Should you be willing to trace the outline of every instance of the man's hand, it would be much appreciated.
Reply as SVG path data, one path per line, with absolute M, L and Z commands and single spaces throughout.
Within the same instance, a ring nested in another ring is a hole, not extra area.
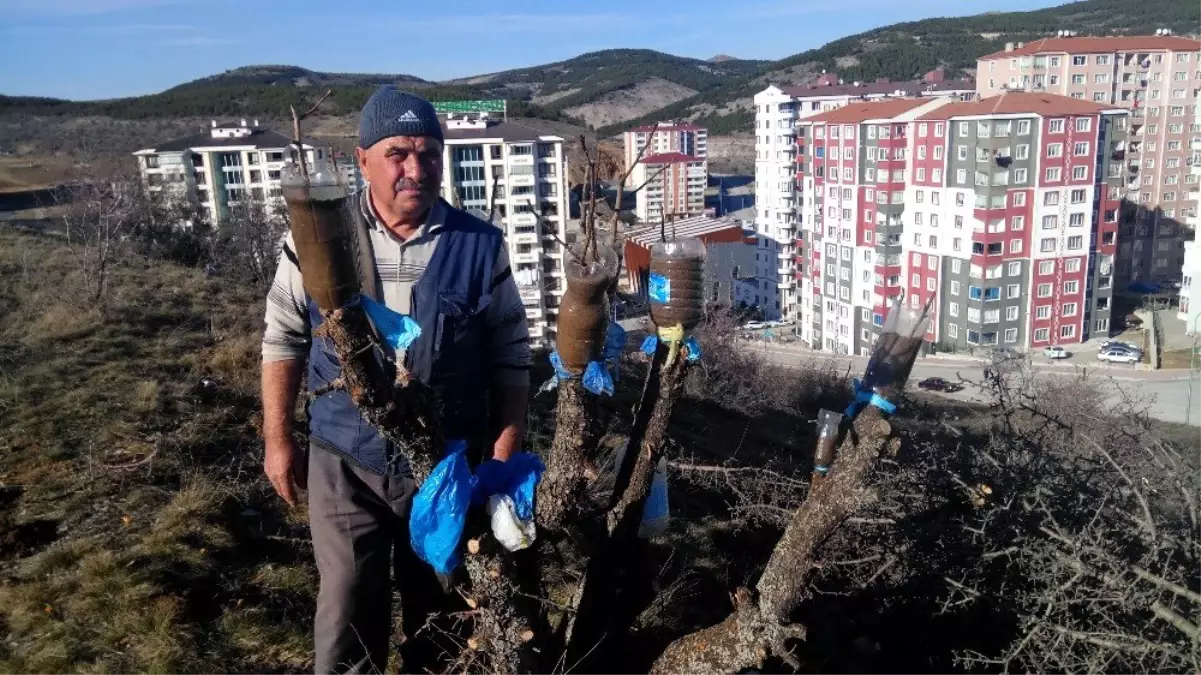
M 305 489 L 307 478 L 307 468 L 304 455 L 300 451 L 291 436 L 274 436 L 266 438 L 266 448 L 264 462 L 264 471 L 279 496 L 290 506 L 294 507 L 298 504 L 297 489 Z

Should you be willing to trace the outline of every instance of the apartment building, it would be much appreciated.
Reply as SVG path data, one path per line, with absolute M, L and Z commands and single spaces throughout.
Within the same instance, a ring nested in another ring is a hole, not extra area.
M 471 118 L 451 115 L 444 120 L 444 152 L 443 197 L 486 218 L 492 211 L 494 223 L 505 231 L 512 268 L 526 309 L 532 343 L 539 346 L 553 339 L 557 308 L 565 289 L 561 251 L 554 240 L 567 238 L 567 160 L 561 137 L 542 134 L 525 126 L 492 120 L 483 115 Z M 230 205 L 248 198 L 283 207 L 280 180 L 284 167 L 296 160 L 288 137 L 243 121 L 239 124 L 213 124 L 209 131 L 135 152 L 142 173 L 151 191 L 168 191 L 201 205 L 213 223 L 228 215 Z M 334 159 L 329 148 L 304 145 L 310 168 L 334 173 L 354 191 L 365 185 L 359 169 L 347 155 Z
M 645 146 L 650 145 L 644 154 L 662 154 L 677 153 L 707 160 L 707 144 L 708 138 L 707 129 L 693 124 L 666 121 L 654 126 L 642 126 L 623 132 L 624 166 L 629 167 Z
M 445 138 L 443 192 L 446 199 L 486 217 L 491 212 L 494 223 L 505 231 L 513 274 L 526 310 L 532 344 L 539 346 L 553 342 L 558 308 L 566 288 L 562 251 L 555 239 L 566 241 L 568 209 L 568 167 L 563 138 L 541 133 L 523 125 L 489 119 L 485 116 L 465 117 L 460 115 L 446 118 L 444 133 Z
M 934 298 L 934 317 L 926 341 L 957 347 L 999 345 L 1032 349 L 1080 342 L 1096 335 L 1108 335 L 1114 288 L 1114 261 L 1125 178 L 1114 152 L 1126 142 L 1128 116 L 1126 110 L 1062 96 L 1014 91 L 979 101 L 895 101 L 857 104 L 809 118 L 797 133 L 808 144 L 798 180 L 802 185 L 803 223 L 797 274 L 802 284 L 798 309 L 802 338 L 815 349 L 854 354 L 868 354 L 891 299 L 902 293 L 915 308 Z
M 805 151 L 805 143 L 797 140 L 797 126 L 809 117 L 865 101 L 951 99 L 956 100 L 973 97 L 975 90 L 973 82 L 961 80 L 943 80 L 940 71 L 933 71 L 921 80 L 895 83 L 886 81 L 842 84 L 830 74 L 823 75 L 814 85 L 799 87 L 770 86 L 754 97 L 756 116 L 756 163 L 755 167 L 756 219 L 760 250 L 758 272 L 759 297 L 757 303 L 770 318 L 796 320 L 796 316 L 789 316 L 786 308 L 797 306 L 797 282 L 793 273 L 798 204 L 796 179 Z
M 1178 297 L 1178 318 L 1185 322 L 1186 333 L 1192 335 L 1201 334 L 1201 236 L 1194 222 L 1192 229 L 1191 240 L 1185 242 L 1180 287 Z M 1195 135 L 1190 142 L 1191 151 L 1190 160 L 1190 170 L 1193 177 L 1201 176 L 1201 136 Z M 1201 124 L 1201 97 L 1198 97 L 1194 110 L 1194 124 Z M 1201 196 L 1193 198 L 1194 212 L 1201 204 Z
M 635 195 L 635 214 L 641 222 L 652 223 L 700 214 L 704 211 L 704 197 L 708 182 L 707 160 L 678 152 L 645 155 L 630 174 L 631 190 L 643 186 Z
M 1005 50 L 979 59 L 977 88 L 981 96 L 990 96 L 1009 90 L 1053 93 L 1102 105 L 1111 105 L 1130 110 L 1130 129 L 1126 144 L 1117 149 L 1113 161 L 1120 163 L 1129 203 L 1123 206 L 1117 266 L 1120 286 L 1135 280 L 1174 281 L 1180 278 L 1184 255 L 1183 243 L 1192 239 L 1197 217 L 1198 176 L 1189 170 L 1190 141 L 1201 129 L 1192 115 L 1201 83 L 1201 41 L 1170 35 L 1145 36 L 1048 38 L 1028 43 L 1007 44 Z
M 251 125 L 244 119 L 237 123 L 219 123 L 214 119 L 209 130 L 134 152 L 140 173 L 150 191 L 188 200 L 201 207 L 211 223 L 218 223 L 229 215 L 230 206 L 249 199 L 282 206 L 281 174 L 285 167 L 295 162 L 298 156 L 290 137 L 261 127 L 256 119 Z M 308 166 L 317 171 L 333 171 L 332 156 L 328 148 L 305 144 L 303 148 Z

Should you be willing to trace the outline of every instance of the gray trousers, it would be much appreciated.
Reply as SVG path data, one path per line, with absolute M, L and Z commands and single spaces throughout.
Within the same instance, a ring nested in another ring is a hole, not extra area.
M 311 444 L 309 451 L 308 494 L 311 533 L 320 580 L 314 631 L 316 673 L 360 673 L 383 672 L 387 666 L 392 628 L 392 574 L 400 591 L 404 641 L 400 649 L 405 672 L 416 672 L 436 658 L 436 648 L 427 632 L 417 635 L 431 613 L 448 607 L 449 602 L 432 568 L 413 553 L 408 536 L 408 512 L 417 487 L 412 479 L 381 476 L 360 467 L 329 450 Z

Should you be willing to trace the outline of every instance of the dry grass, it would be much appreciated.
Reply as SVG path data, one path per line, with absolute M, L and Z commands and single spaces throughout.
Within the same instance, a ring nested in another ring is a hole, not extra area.
M 257 345 L 262 299 L 189 269 L 136 259 L 114 272 L 111 298 L 102 312 L 81 300 L 71 260 L 54 239 L 0 231 L 0 444 L 0 484 L 25 486 L 14 504 L 2 502 L 0 531 L 40 523 L 43 539 L 22 541 L 17 553 L 0 551 L 0 672 L 64 672 L 311 671 L 311 617 L 315 583 L 310 551 L 303 545 L 303 526 L 281 511 L 261 480 L 253 417 L 257 409 Z M 199 401 L 193 385 L 203 376 L 222 382 L 214 400 Z

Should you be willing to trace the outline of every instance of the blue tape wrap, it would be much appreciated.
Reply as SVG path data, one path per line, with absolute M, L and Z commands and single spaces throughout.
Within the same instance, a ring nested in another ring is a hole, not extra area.
M 688 354 L 686 358 L 687 362 L 694 362 L 699 361 L 702 355 L 702 351 L 694 336 L 690 336 L 683 341 L 688 350 Z
M 852 419 L 865 405 L 871 405 L 890 415 L 896 412 L 897 406 L 864 386 L 858 378 L 853 380 L 853 387 L 855 395 L 854 401 L 848 407 L 844 415 Z

